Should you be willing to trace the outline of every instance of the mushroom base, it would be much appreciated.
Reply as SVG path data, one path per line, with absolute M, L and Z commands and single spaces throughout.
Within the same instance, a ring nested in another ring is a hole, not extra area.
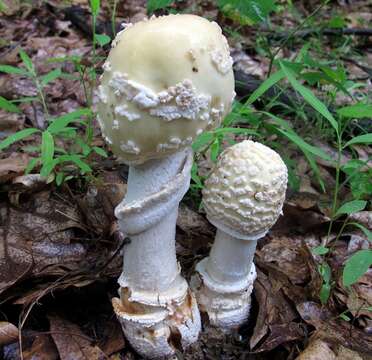
M 197 340 L 201 326 L 200 316 L 196 300 L 192 293 L 188 290 L 182 302 L 177 304 L 171 301 L 165 306 L 152 306 L 130 301 L 130 291 L 126 288 L 121 288 L 121 299 L 117 298 L 112 299 L 114 310 L 122 326 L 125 336 L 135 350 L 141 355 L 146 358 L 153 359 L 166 358 L 175 354 L 176 350 L 182 350 Z
M 206 269 L 208 258 L 204 258 L 196 267 L 197 274 L 192 277 L 191 283 L 191 287 L 195 294 L 197 299 L 200 311 L 207 313 L 211 325 L 220 328 L 225 331 L 228 332 L 240 326 L 248 319 L 251 305 L 251 294 L 253 290 L 253 284 L 256 278 L 256 273 L 255 266 L 252 262 L 251 270 L 245 278 L 233 283 L 227 285 L 217 282 L 211 278 Z

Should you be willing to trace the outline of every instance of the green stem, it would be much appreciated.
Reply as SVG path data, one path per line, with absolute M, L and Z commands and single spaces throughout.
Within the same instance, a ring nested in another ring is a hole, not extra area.
M 115 20 L 116 16 L 117 4 L 118 0 L 114 0 L 113 8 L 112 12 L 111 21 L 113 37 L 113 39 L 116 35 L 116 27 Z
M 44 94 L 42 87 L 42 86 L 39 81 L 37 77 L 35 77 L 34 80 L 39 96 L 42 104 L 45 115 L 48 121 L 50 118 L 50 117 Z

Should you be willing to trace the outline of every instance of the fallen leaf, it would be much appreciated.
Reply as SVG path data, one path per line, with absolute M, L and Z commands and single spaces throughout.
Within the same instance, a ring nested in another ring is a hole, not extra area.
M 37 335 L 34 340 L 30 348 L 23 351 L 23 360 L 59 360 L 59 355 L 57 349 L 53 341 L 49 335 Z
M 99 360 L 107 358 L 103 351 L 96 346 L 92 345 L 92 340 L 82 332 L 79 326 L 55 315 L 49 315 L 48 317 L 50 324 L 51 335 L 56 345 L 61 360 Z
M 320 339 L 316 339 L 312 341 L 309 344 L 306 348 L 296 359 L 297 360 L 336 360 L 336 356 L 328 344 Z
M 0 159 L 0 184 L 4 183 L 24 173 L 30 159 L 27 154 L 17 153 L 12 153 L 10 156 L 4 159 Z
M 10 323 L 5 321 L 1 321 L 0 324 L 0 346 L 1 346 L 12 343 L 18 339 L 18 328 L 14 325 Z

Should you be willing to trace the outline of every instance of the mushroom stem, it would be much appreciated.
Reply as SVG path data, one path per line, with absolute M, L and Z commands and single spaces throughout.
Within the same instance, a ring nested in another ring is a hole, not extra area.
M 233 282 L 240 281 L 246 278 L 250 272 L 256 247 L 257 240 L 243 240 L 232 236 L 220 229 L 217 229 L 215 240 L 210 253 L 206 267 L 208 274 L 217 282 L 233 284 Z
M 115 210 L 121 231 L 130 238 L 130 243 L 125 246 L 123 272 L 119 278 L 120 290 L 120 299 L 116 298 L 112 300 L 114 309 L 129 343 L 145 358 L 162 358 L 173 354 L 178 346 L 186 347 L 197 339 L 201 324 L 196 301 L 191 293 L 185 280 L 180 274 L 180 268 L 177 262 L 175 248 L 175 231 L 179 203 L 189 187 L 192 161 L 192 150 L 185 149 L 160 160 L 151 160 L 141 165 L 130 167 L 128 181 L 127 195 Z
M 121 227 L 123 232 L 130 236 L 131 242 L 125 246 L 123 273 L 118 283 L 126 282 L 126 285 L 132 290 L 138 289 L 148 291 L 161 292 L 168 289 L 179 273 L 175 250 L 175 232 L 178 209 L 178 202 L 158 223 L 139 233 L 129 233 L 124 223 Z M 142 165 L 136 166 L 131 166 L 129 170 L 127 194 L 122 205 L 128 205 L 134 201 L 140 200 L 160 191 L 164 185 L 170 182 L 176 176 L 185 160 L 185 152 L 183 151 L 169 156 L 165 159 L 149 161 Z M 142 221 L 146 221 L 145 214 L 138 214 Z

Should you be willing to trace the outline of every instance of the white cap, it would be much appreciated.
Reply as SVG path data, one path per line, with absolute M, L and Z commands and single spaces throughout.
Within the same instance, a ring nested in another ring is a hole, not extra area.
M 287 168 L 279 155 L 267 146 L 250 140 L 246 140 L 225 150 L 220 156 L 216 166 L 207 180 L 203 192 L 203 202 L 209 221 L 217 227 L 233 236 L 243 239 L 253 239 L 261 237 L 271 228 L 281 214 L 287 185 Z
M 100 101 L 98 105 L 99 120 L 104 136 L 116 155 L 128 164 L 140 164 L 150 159 L 161 158 L 191 144 L 197 135 L 208 129 L 218 126 L 225 115 L 229 112 L 234 96 L 234 80 L 228 44 L 218 24 L 194 15 L 168 15 L 140 22 L 128 27 L 117 35 L 107 60 L 104 65 L 104 71 L 98 91 Z

